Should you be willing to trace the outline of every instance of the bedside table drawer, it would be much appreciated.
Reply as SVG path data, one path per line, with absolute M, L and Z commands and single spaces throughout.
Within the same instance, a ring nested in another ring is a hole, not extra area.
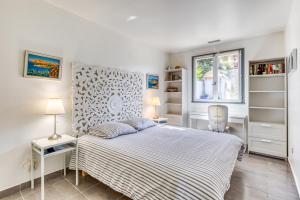
M 287 140 L 285 126 L 281 124 L 262 123 L 249 123 L 249 136 L 252 137 L 262 138 L 274 140 L 286 141 Z
M 286 148 L 286 143 L 284 142 L 267 139 L 258 138 L 250 137 L 248 143 L 249 141 L 249 151 L 265 154 L 281 157 L 286 157 L 287 152 Z

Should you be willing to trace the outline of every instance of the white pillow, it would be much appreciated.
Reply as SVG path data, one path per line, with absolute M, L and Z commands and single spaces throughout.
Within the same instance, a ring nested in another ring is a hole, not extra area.
M 91 135 L 96 136 L 107 139 L 115 138 L 116 137 L 127 134 L 135 133 L 137 132 L 136 129 L 131 126 L 130 126 L 127 124 L 116 122 L 108 122 L 110 123 L 106 123 L 94 126 L 94 127 L 89 128 L 88 134 Z
M 127 124 L 133 127 L 137 130 L 139 131 L 147 128 L 152 127 L 157 125 L 154 121 L 144 118 L 136 118 L 134 119 L 133 119 L 121 121 L 122 123 Z

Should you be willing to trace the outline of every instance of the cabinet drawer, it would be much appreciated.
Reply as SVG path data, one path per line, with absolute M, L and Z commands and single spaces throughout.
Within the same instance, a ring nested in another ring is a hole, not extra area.
M 286 133 L 285 126 L 281 124 L 262 123 L 250 123 L 249 126 L 249 136 L 254 137 L 269 139 L 274 140 L 286 141 Z
M 286 150 L 287 152 L 286 142 L 276 141 L 268 139 L 266 139 L 250 137 L 248 143 L 249 141 L 249 151 L 266 154 L 281 157 L 286 157 L 287 153 Z

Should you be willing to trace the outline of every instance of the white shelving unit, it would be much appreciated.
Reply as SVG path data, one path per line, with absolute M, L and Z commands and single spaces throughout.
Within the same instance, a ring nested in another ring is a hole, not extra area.
M 277 157 L 286 158 L 287 156 L 287 87 L 286 74 L 282 71 L 278 74 L 249 75 L 249 119 L 248 142 L 249 144 L 248 151 Z M 285 63 L 283 57 L 278 59 L 260 61 L 254 61 L 249 64 L 250 67 L 257 64 L 262 64 L 266 66 L 274 64 Z
M 187 91 L 186 74 L 186 70 L 184 69 L 173 69 L 169 70 L 165 70 L 165 105 L 165 117 L 168 118 L 168 124 L 178 126 L 187 126 Z M 177 89 L 177 91 L 168 91 L 169 88 Z

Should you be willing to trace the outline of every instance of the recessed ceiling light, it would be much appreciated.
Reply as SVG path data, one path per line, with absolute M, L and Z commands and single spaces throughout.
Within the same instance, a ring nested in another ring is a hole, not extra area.
M 129 16 L 126 21 L 128 22 L 134 20 L 138 18 L 138 16 Z

